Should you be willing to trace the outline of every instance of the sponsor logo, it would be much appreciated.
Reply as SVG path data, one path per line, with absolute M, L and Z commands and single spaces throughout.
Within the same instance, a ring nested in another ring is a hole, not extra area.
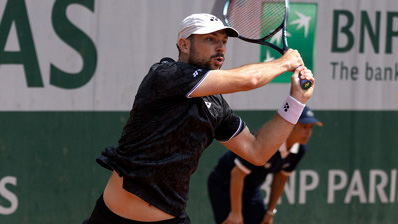
M 202 71 L 202 69 L 198 69 L 193 73 L 193 77 L 195 77 L 200 74 L 198 73 Z
M 284 110 L 286 113 L 289 109 L 290 108 L 288 103 L 287 102 L 284 106 Z
M 304 61 L 307 68 L 313 71 L 314 52 L 316 29 L 317 5 L 312 3 L 290 3 L 288 24 L 287 25 L 287 40 L 290 48 L 298 50 Z M 260 46 L 260 56 L 259 61 L 271 61 L 281 57 L 280 53 L 266 46 Z M 277 83 L 290 83 L 291 72 L 288 72 L 274 79 L 272 82 Z M 270 42 L 278 46 L 282 47 L 282 30 L 268 40 Z

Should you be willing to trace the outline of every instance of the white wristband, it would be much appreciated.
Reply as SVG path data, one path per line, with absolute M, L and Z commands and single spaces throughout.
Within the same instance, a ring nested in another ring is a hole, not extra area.
M 290 123 L 295 124 L 296 124 L 305 106 L 305 105 L 298 101 L 294 98 L 290 96 L 288 96 L 286 100 L 278 110 L 278 114 L 283 118 Z

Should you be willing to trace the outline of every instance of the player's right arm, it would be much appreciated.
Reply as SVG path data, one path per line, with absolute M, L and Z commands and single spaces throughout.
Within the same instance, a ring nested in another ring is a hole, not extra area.
M 274 154 L 287 138 L 295 125 L 286 120 L 277 113 L 276 112 L 272 119 L 270 120 L 260 128 L 255 136 L 251 133 L 247 126 L 243 131 L 233 138 L 226 142 L 223 142 L 222 144 L 241 157 L 255 165 L 264 165 L 269 158 Z M 291 87 L 290 96 L 303 104 L 311 97 L 315 84 L 311 71 L 307 70 L 304 66 L 296 69 L 291 78 Z M 308 90 L 303 90 L 300 85 L 300 80 L 298 76 L 299 73 L 304 74 L 308 77 L 310 77 L 314 84 Z
M 267 84 L 275 78 L 285 72 L 294 70 L 298 67 L 303 65 L 303 61 L 297 50 L 292 50 L 290 49 L 281 57 L 275 60 L 268 62 L 249 64 L 237 68 L 225 70 L 211 70 L 203 82 L 189 95 L 192 97 L 199 97 L 220 94 L 225 94 L 255 89 L 263 86 Z M 306 78 L 304 74 L 302 78 Z

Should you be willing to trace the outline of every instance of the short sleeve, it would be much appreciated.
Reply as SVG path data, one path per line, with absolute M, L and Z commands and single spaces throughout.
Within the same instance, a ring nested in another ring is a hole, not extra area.
M 245 122 L 238 116 L 237 116 L 229 106 L 226 101 L 222 98 L 222 102 L 224 109 L 224 116 L 220 125 L 216 128 L 215 133 L 215 138 L 219 141 L 223 142 L 227 142 L 228 141 L 242 132 L 242 131 L 246 126 Z
M 235 158 L 234 161 L 235 165 L 243 172 L 248 175 L 249 174 L 251 173 L 251 169 L 250 169 L 243 164 L 239 158 Z
M 305 145 L 301 145 L 300 144 L 298 153 L 295 154 L 291 153 L 290 153 L 288 157 L 288 161 L 284 164 L 288 164 L 289 165 L 285 167 L 284 166 L 282 170 L 286 172 L 292 172 L 296 169 L 298 164 L 301 160 L 305 154 L 306 150 L 306 149 Z
M 256 166 L 242 158 L 238 156 L 237 156 L 234 161 L 235 165 L 245 173 L 248 174 L 249 174 L 258 166 Z

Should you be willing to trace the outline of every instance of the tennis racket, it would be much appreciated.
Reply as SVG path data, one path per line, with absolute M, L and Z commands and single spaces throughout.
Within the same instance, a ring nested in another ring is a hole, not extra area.
M 289 0 L 227 0 L 223 12 L 224 19 L 226 24 L 236 29 L 239 33 L 239 38 L 245 41 L 265 45 L 277 51 L 282 55 L 289 49 L 286 34 L 286 30 L 289 11 Z M 267 40 L 280 31 L 282 29 L 282 39 L 283 47 L 281 48 L 267 41 Z M 311 87 L 312 81 L 300 78 L 300 84 L 303 89 L 307 89 Z

